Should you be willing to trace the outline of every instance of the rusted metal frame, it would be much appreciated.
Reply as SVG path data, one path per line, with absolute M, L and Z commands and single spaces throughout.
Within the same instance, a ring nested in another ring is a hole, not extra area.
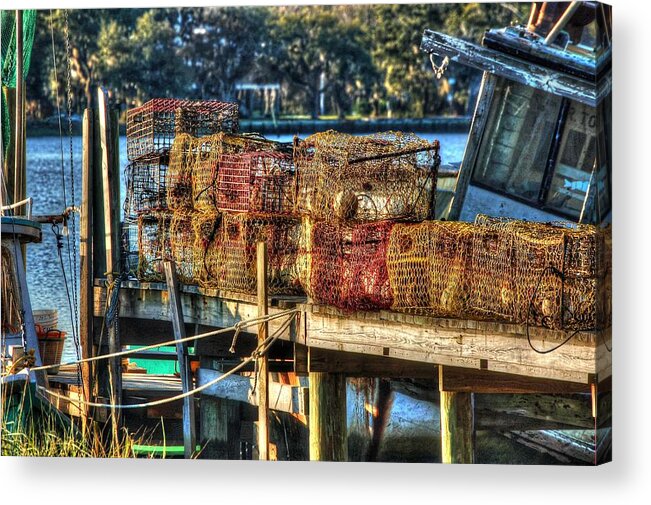
M 481 85 L 463 158 L 458 173 L 454 196 L 451 201 L 447 217 L 448 220 L 458 220 L 462 210 L 468 186 L 471 181 L 489 114 L 498 77 L 487 72 L 484 72 Z
M 606 96 L 610 93 L 612 77 L 610 71 L 596 83 L 581 79 L 571 75 L 554 71 L 547 68 L 506 55 L 497 51 L 429 30 L 425 30 L 421 43 L 421 50 L 427 53 L 433 53 L 442 57 L 446 56 L 452 61 L 476 68 L 553 94 L 578 101 L 594 107 Z

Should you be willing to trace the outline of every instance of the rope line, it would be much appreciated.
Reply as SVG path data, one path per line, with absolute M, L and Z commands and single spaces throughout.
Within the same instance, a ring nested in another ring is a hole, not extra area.
M 124 410 L 129 409 L 146 408 L 165 404 L 180 400 L 192 396 L 197 393 L 201 392 L 233 375 L 249 363 L 262 357 L 270 348 L 291 321 L 289 318 L 288 321 L 271 335 L 256 347 L 252 354 L 232 369 L 226 372 L 222 375 L 204 384 L 186 392 L 171 397 L 144 403 L 123 405 L 99 403 L 82 400 L 73 403 L 77 405 L 83 405 L 98 408 L 112 408 Z M 70 401 L 70 398 L 50 390 L 38 384 L 37 389 L 38 391 L 55 398 Z M 287 312 L 299 312 L 295 309 Z
M 138 348 L 97 356 L 82 359 L 55 365 L 47 365 L 31 368 L 30 371 L 39 371 L 51 369 L 57 367 L 73 365 L 113 358 L 126 356 L 165 346 L 169 346 L 210 337 L 225 333 L 234 329 L 236 331 L 265 322 L 292 315 L 301 311 L 298 309 L 291 309 L 272 315 L 260 316 L 247 320 L 238 322 L 233 326 L 179 339 L 175 339 Z

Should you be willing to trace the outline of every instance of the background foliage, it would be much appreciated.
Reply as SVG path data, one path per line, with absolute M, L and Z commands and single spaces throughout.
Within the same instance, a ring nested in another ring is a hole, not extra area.
M 106 85 L 113 101 L 124 109 L 138 105 L 154 97 L 177 97 L 237 100 L 236 83 L 280 83 L 280 113 L 305 115 L 416 116 L 447 114 L 466 114 L 472 91 L 478 87 L 479 73 L 458 65 L 452 65 L 440 81 L 436 80 L 427 57 L 419 49 L 423 29 L 428 28 L 479 42 L 485 29 L 526 22 L 529 7 L 527 3 L 493 4 L 422 4 L 314 6 L 70 10 L 68 16 L 74 112 L 80 113 L 92 97 L 92 85 Z M 58 86 L 61 106 L 66 76 L 65 14 L 63 10 L 39 11 L 32 67 L 28 79 L 28 114 L 36 119 L 51 116 L 56 110 L 56 81 Z

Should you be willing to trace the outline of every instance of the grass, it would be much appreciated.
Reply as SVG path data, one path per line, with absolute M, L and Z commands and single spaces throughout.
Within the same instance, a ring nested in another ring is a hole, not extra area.
M 115 430 L 107 423 L 103 429 L 98 423 L 91 423 L 84 427 L 79 426 L 45 402 L 31 397 L 26 388 L 21 398 L 14 398 L 4 402 L 0 432 L 0 455 L 5 456 L 103 458 L 136 458 L 134 447 L 145 442 L 130 435 L 125 429 Z

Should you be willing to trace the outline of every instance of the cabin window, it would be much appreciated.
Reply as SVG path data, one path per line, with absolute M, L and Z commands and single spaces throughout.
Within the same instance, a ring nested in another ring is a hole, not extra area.
M 610 208 L 610 200 L 608 166 L 608 157 L 603 118 L 603 107 L 595 108 L 571 101 L 564 126 L 552 179 L 546 197 L 545 206 L 568 215 L 578 220 L 583 213 L 583 222 L 591 222 L 601 220 Z
M 531 202 L 537 202 L 559 114 L 562 98 L 506 79 L 500 78 L 496 84 L 484 136 L 479 151 L 473 180 L 477 183 Z

